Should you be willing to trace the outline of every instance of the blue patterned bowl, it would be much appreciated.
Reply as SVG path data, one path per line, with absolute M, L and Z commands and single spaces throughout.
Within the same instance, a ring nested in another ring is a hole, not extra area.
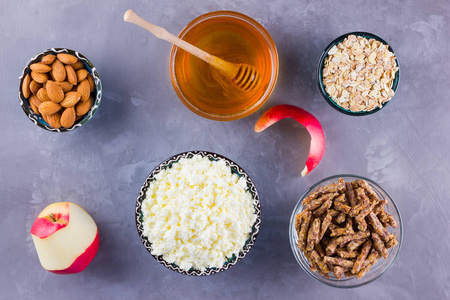
M 38 126 L 46 130 L 54 132 L 64 132 L 71 131 L 86 124 L 95 114 L 100 104 L 102 93 L 102 85 L 97 70 L 89 60 L 85 56 L 78 52 L 64 48 L 51 48 L 39 53 L 31 59 L 23 70 L 19 80 L 20 81 L 19 88 L 19 98 L 21 107 L 29 119 Z M 59 53 L 65 53 L 73 55 L 83 62 L 87 70 L 93 77 L 95 84 L 95 90 L 91 93 L 95 94 L 94 99 L 94 103 L 89 112 L 76 122 L 69 128 L 62 127 L 57 129 L 53 128 L 40 116 L 36 115 L 30 106 L 29 100 L 24 97 L 21 89 L 23 80 L 24 80 L 25 76 L 31 72 L 30 67 L 31 64 L 41 61 L 42 57 L 49 54 L 57 54 Z
M 142 243 L 151 255 L 160 263 L 169 269 L 185 275 L 204 276 L 218 273 L 228 269 L 239 261 L 244 258 L 254 244 L 260 228 L 261 222 L 261 209 L 258 194 L 254 183 L 246 172 L 234 162 L 227 158 L 215 153 L 204 151 L 189 151 L 172 156 L 161 163 L 148 175 L 141 188 L 137 199 L 135 211 L 135 218 L 137 230 Z M 256 220 L 252 227 L 252 231 L 243 248 L 238 256 L 234 256 L 226 261 L 221 268 L 208 268 L 204 271 L 193 269 L 185 270 L 181 269 L 178 265 L 165 261 L 162 255 L 159 256 L 151 254 L 152 249 L 152 245 L 144 234 L 142 204 L 145 198 L 146 192 L 151 182 L 155 180 L 155 176 L 164 169 L 169 168 L 172 164 L 177 162 L 182 158 L 190 158 L 195 155 L 200 155 L 203 157 L 207 157 L 211 160 L 224 160 L 234 173 L 246 180 L 248 189 L 256 203 L 254 206 L 255 212 L 257 216 Z

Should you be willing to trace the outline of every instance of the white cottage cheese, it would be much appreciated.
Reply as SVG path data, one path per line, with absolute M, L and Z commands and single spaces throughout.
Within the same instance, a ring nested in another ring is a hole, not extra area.
M 144 233 L 152 244 L 152 255 L 162 255 L 167 262 L 176 264 L 185 270 L 193 269 L 204 270 L 209 267 L 222 267 L 226 259 L 239 254 L 249 236 L 256 218 L 254 202 L 244 179 L 231 172 L 231 168 L 227 166 L 224 160 L 212 161 L 199 155 L 195 155 L 191 158 L 182 158 L 170 168 L 161 171 L 149 186 L 142 207 L 144 222 Z

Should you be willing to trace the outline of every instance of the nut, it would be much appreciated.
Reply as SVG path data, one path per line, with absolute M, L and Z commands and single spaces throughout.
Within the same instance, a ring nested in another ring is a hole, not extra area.
M 77 92 L 71 92 L 73 91 L 66 93 L 64 99 L 60 104 L 62 106 L 66 108 L 72 107 L 76 105 L 80 99 L 81 98 L 81 94 Z
M 26 74 L 26 75 L 23 80 L 22 85 L 22 92 L 25 98 L 29 98 L 30 96 L 31 91 L 30 90 L 30 85 L 31 79 L 30 74 Z
M 81 95 L 81 100 L 83 101 L 87 101 L 89 97 L 90 93 L 90 87 L 89 82 L 86 78 L 85 80 L 81 81 L 77 87 L 77 93 L 78 91 Z
M 77 71 L 76 70 L 77 81 L 78 83 L 82 81 L 86 78 L 88 73 L 86 69 L 81 69 Z
M 48 79 L 48 77 L 46 73 L 40 73 L 33 71 L 31 71 L 31 76 L 33 80 L 37 82 L 42 84 L 46 82 Z
M 78 60 L 80 61 L 78 61 L 70 66 L 76 71 L 85 67 L 82 61 Z
M 64 98 L 64 93 L 61 87 L 53 81 L 48 80 L 46 86 L 47 94 L 51 101 L 55 102 L 56 103 L 60 103 Z
M 53 62 L 52 67 L 52 71 L 51 73 L 55 81 L 64 81 L 66 77 L 66 71 L 63 64 L 57 59 Z
M 34 111 L 36 115 L 40 116 L 41 115 L 38 109 L 38 107 L 37 107 L 31 102 L 30 101 L 30 106 L 33 111 Z
M 90 98 L 86 101 L 79 101 L 76 106 L 76 114 L 80 116 L 86 114 L 91 108 L 94 102 L 92 97 L 88 97 Z
M 77 73 L 76 72 L 70 65 L 66 65 L 65 67 L 67 76 L 67 80 L 70 84 L 75 85 L 78 83 L 77 77 Z
M 77 62 L 79 60 L 74 56 L 70 54 L 60 53 L 57 55 L 58 60 L 67 65 L 71 65 Z
M 73 86 L 72 84 L 67 81 L 64 81 L 60 82 L 56 82 L 61 88 L 62 89 L 64 93 L 66 93 L 72 90 Z
M 42 63 L 43 62 L 39 62 L 30 65 L 30 69 L 36 72 L 41 73 L 45 73 L 51 71 L 52 69 L 51 67 L 47 65 Z
M 91 92 L 94 91 L 95 87 L 95 83 L 92 75 L 90 74 L 88 74 L 87 77 L 88 80 L 90 85 L 90 90 Z
M 49 54 L 45 56 L 42 59 L 42 63 L 46 64 L 47 65 L 51 65 L 54 61 L 56 58 L 56 56 L 51 54 Z
M 37 94 L 38 90 L 42 87 L 42 85 L 33 80 L 32 80 L 30 84 L 30 90 L 33 94 Z
M 31 95 L 29 99 L 31 105 L 31 102 L 35 107 L 39 108 L 39 106 L 40 106 L 42 102 L 38 97 L 39 96 L 37 96 L 33 94 L 34 95 Z
M 61 109 L 61 106 L 57 103 L 50 101 L 45 101 L 47 102 L 42 102 L 39 108 L 40 113 L 44 115 L 49 115 L 53 114 L 57 112 Z
M 47 116 L 47 121 L 51 127 L 57 129 L 61 127 L 61 123 L 60 121 L 61 117 L 61 113 L 59 112 L 57 112 L 53 114 Z
M 61 125 L 62 126 L 66 128 L 70 128 L 74 123 L 76 119 L 76 115 L 74 107 L 68 107 L 70 108 L 66 108 L 61 115 L 60 121 Z
M 43 88 L 40 88 L 37 94 L 37 96 L 41 102 L 50 101 L 51 101 L 49 97 L 48 96 L 46 88 L 42 87 Z

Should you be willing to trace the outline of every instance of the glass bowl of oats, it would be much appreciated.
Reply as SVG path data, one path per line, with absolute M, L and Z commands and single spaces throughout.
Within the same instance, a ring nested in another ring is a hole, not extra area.
M 392 47 L 385 41 L 376 35 L 365 32 L 351 32 L 338 37 L 327 46 L 319 60 L 317 78 L 320 91 L 327 102 L 335 109 L 347 115 L 358 116 L 368 115 L 379 111 L 391 101 L 397 89 L 400 77 L 398 60 Z

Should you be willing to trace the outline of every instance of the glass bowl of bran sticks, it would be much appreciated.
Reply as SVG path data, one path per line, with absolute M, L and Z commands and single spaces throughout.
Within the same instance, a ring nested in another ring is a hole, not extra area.
M 402 241 L 402 220 L 397 207 L 390 195 L 374 181 L 357 175 L 342 174 L 325 178 L 308 189 L 302 196 L 294 208 L 290 221 L 289 236 L 291 247 L 295 258 L 304 271 L 317 280 L 332 287 L 347 288 L 358 287 L 369 283 L 377 279 L 389 270 L 398 255 Z

